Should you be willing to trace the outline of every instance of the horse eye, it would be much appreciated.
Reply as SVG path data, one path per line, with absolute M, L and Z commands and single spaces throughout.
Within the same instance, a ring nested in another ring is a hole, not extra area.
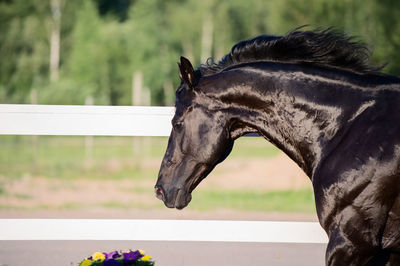
M 172 165 L 172 161 L 171 160 L 167 160 L 166 165 L 166 167 L 170 167 Z
M 175 130 L 176 129 L 180 129 L 183 125 L 183 121 L 178 121 L 180 122 L 176 122 L 174 125 Z

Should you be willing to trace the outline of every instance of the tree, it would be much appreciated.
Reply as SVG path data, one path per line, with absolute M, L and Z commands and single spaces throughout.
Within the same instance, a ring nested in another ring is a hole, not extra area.
M 0 65 L 0 87 L 1 91 L 0 96 L 2 102 L 27 102 L 29 98 L 29 93 L 32 86 L 39 86 L 48 74 L 48 60 L 49 56 L 48 49 L 48 38 L 46 28 L 46 18 L 45 14 L 49 3 L 37 1 L 29 1 L 15 0 L 15 1 L 0 2 L 0 16 L 2 19 L 2 29 L 0 32 L 0 54 L 2 63 Z
M 356 36 L 356 40 L 364 42 L 368 45 L 373 53 L 372 62 L 376 65 L 380 65 L 391 59 L 390 64 L 382 71 L 394 74 L 400 75 L 400 57 L 397 52 L 399 47 L 400 41 L 398 37 L 400 32 L 400 23 L 397 21 L 400 14 L 400 5 L 398 1 L 388 0 L 383 1 L 373 0 L 365 1 L 357 0 L 353 1 L 319 0 L 315 0 L 308 2 L 292 0 L 283 0 L 276 3 L 269 2 L 270 15 L 268 17 L 270 28 L 274 34 L 281 34 L 301 25 L 310 25 L 310 29 L 333 27 L 352 36 Z
M 31 89 L 38 90 L 39 103 L 66 104 L 82 104 L 87 95 L 93 96 L 96 104 L 126 105 L 131 103 L 132 76 L 134 72 L 143 72 L 143 85 L 151 90 L 152 104 L 173 104 L 174 92 L 180 81 L 176 69 L 176 63 L 181 55 L 189 58 L 194 66 L 204 63 L 209 56 L 216 61 L 229 52 L 234 43 L 263 34 L 281 35 L 301 25 L 309 24 L 308 29 L 334 27 L 367 43 L 373 51 L 373 63 L 378 65 L 390 61 L 384 72 L 400 75 L 400 21 L 400 2 L 393 0 L 356 0 L 352 1 L 320 0 L 303 1 L 293 0 L 250 0 L 246 1 L 238 0 L 227 1 L 207 0 L 202 1 L 192 0 L 87 0 L 83 1 L 49 0 L 23 0 L 0 1 L 0 58 L 0 103 L 28 103 Z

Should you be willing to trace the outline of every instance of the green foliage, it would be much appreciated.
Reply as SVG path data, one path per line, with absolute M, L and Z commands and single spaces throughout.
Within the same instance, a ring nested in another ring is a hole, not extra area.
M 27 173 L 46 176 L 50 178 L 58 178 L 67 179 L 80 178 L 108 180 L 119 180 L 129 176 L 151 179 L 157 176 L 158 167 L 141 167 L 133 151 L 133 140 L 129 137 L 94 137 L 93 158 L 87 158 L 87 152 L 84 137 L 70 136 L 66 137 L 56 136 L 39 136 L 36 145 L 32 136 L 0 136 L 0 174 L 12 178 L 21 178 Z M 278 149 L 261 138 L 240 138 L 235 142 L 235 146 L 230 156 L 232 158 L 266 158 L 278 155 Z M 139 142 L 144 142 L 140 155 L 146 158 L 160 159 L 164 154 L 168 139 L 164 137 L 141 137 Z M 87 160 L 92 159 L 91 167 L 87 167 Z M 119 161 L 117 166 L 112 167 L 115 160 Z
M 46 18 L 44 10 L 48 6 L 48 2 L 36 1 L 27 1 L 18 0 L 14 1 L 6 1 L 0 3 L 0 18 L 1 22 L 0 39 L 0 56 L 1 60 L 0 67 L 0 87 L 2 91 L 0 102 L 23 103 L 27 101 L 27 96 L 31 88 L 40 83 L 41 77 L 48 75 L 47 64 L 49 58 L 46 27 Z
M 39 103 L 54 104 L 83 104 L 88 96 L 94 97 L 94 104 L 131 105 L 133 72 L 143 72 L 143 86 L 151 90 L 151 102 L 156 105 L 173 103 L 174 89 L 180 84 L 175 65 L 181 54 L 187 57 L 196 65 L 204 62 L 204 57 L 211 57 L 218 61 L 236 42 L 262 34 L 275 34 L 280 35 L 299 26 L 308 24 L 312 28 L 332 26 L 367 43 L 374 52 L 372 59 L 375 64 L 389 63 L 384 72 L 400 75 L 400 2 L 393 0 L 339 0 L 274 0 L 270 1 L 256 0 L 241 1 L 191 0 L 116 0 L 60 0 L 61 21 L 60 30 L 60 48 L 59 79 L 50 83 L 50 53 L 53 18 L 50 0 L 0 1 L 0 59 L 0 103 L 29 103 L 31 90 L 38 90 Z M 211 43 L 211 48 L 206 48 L 207 38 Z M 211 33 L 206 33 L 207 26 Z
M 389 61 L 389 65 L 384 70 L 384 72 L 396 75 L 400 75 L 400 57 L 397 51 L 400 47 L 400 22 L 398 19 L 400 15 L 400 2 L 391 0 L 382 1 L 374 0 L 369 0 L 365 1 L 359 0 L 352 1 L 322 0 L 305 1 L 287 0 L 282 0 L 276 5 L 269 1 L 270 7 L 276 10 L 267 18 L 273 32 L 277 34 L 281 34 L 299 26 L 308 25 L 312 28 L 323 27 L 321 28 L 333 27 L 338 30 L 343 31 L 350 35 L 358 37 L 355 39 L 366 43 L 372 52 L 372 63 L 376 65 L 382 65 Z
M 223 190 L 216 191 L 208 190 L 193 191 L 193 198 L 196 198 L 191 203 L 191 208 L 199 210 L 222 209 L 234 209 L 252 211 L 268 211 L 291 212 L 315 213 L 315 207 L 313 191 L 310 189 L 304 189 L 302 190 L 272 191 L 268 192 L 246 191 L 239 191 L 235 190 L 231 191 Z
M 42 175 L 50 178 L 71 179 L 75 178 L 117 180 L 122 179 L 127 177 L 154 178 L 157 174 L 158 169 L 153 167 L 142 168 L 137 159 L 133 153 L 133 143 L 132 138 L 124 137 L 94 137 L 94 144 L 92 159 L 87 157 L 87 151 L 84 145 L 85 141 L 84 137 L 39 136 L 37 142 L 36 148 L 32 136 L 0 136 L 0 176 L 5 176 L 9 178 L 21 178 L 27 175 Z M 148 140 L 148 145 L 142 149 L 141 156 L 148 158 L 161 158 L 167 144 L 167 138 L 152 138 Z M 114 167 L 113 162 L 117 160 L 118 164 Z M 141 139 L 146 142 L 146 137 Z M 89 165 L 87 161 L 92 161 Z

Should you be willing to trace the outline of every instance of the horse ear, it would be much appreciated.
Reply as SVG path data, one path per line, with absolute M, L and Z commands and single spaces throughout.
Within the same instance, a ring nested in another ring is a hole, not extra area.
M 193 89 L 195 81 L 195 73 L 192 65 L 188 59 L 182 56 L 181 55 L 180 62 L 179 64 L 178 62 L 179 75 L 182 81 L 191 88 Z

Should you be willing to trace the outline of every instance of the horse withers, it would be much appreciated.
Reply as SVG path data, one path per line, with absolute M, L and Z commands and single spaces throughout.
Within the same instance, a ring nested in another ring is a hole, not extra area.
M 195 69 L 188 60 L 182 57 L 178 64 L 181 83 L 176 92 L 176 112 L 172 120 L 173 127 L 155 188 L 156 194 L 169 208 L 182 209 L 190 203 L 192 191 L 215 167 L 227 157 L 232 149 L 234 140 L 247 133 L 257 133 L 278 147 L 299 165 L 309 177 L 313 186 L 318 217 L 321 225 L 329 236 L 326 258 L 326 265 L 400 265 L 400 78 L 383 74 L 368 64 L 369 54 L 365 46 L 349 37 L 331 30 L 313 31 L 295 30 L 281 37 L 261 36 L 236 44 L 229 53 L 217 63 L 210 62 Z

